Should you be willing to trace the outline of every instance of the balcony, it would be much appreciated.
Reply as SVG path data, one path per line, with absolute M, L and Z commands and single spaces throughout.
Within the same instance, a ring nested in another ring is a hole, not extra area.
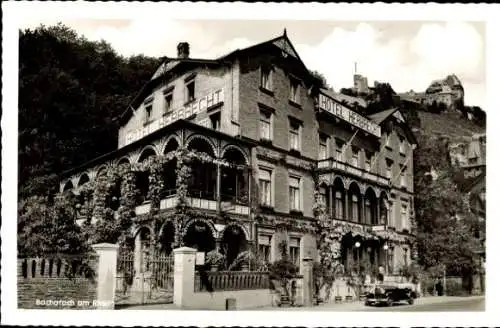
M 214 194 L 196 190 L 191 190 L 186 200 L 188 205 L 193 208 L 212 211 L 217 211 L 217 201 Z M 243 215 L 249 215 L 250 209 L 247 202 L 243 197 L 239 197 L 226 195 L 221 195 L 220 208 L 222 212 Z M 170 190 L 165 193 L 164 197 L 160 202 L 160 210 L 165 210 L 175 208 L 178 202 L 178 197 L 175 190 Z M 138 206 L 136 206 L 136 216 L 148 214 L 151 209 L 151 202 L 146 202 Z
M 320 160 L 318 162 L 318 169 L 326 171 L 331 170 L 335 171 L 349 174 L 364 180 L 379 184 L 385 186 L 389 186 L 390 179 L 388 178 L 354 166 L 347 163 L 341 162 L 336 160 L 332 158 Z

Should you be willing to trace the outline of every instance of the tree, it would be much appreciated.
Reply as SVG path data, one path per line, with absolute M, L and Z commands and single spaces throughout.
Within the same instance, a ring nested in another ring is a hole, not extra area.
M 311 75 L 318 79 L 320 82 L 321 80 L 321 88 L 328 89 L 332 90 L 332 88 L 328 83 L 326 77 L 321 73 L 315 70 L 313 71 L 309 71 Z
M 20 202 L 18 217 L 18 255 L 22 257 L 34 257 L 52 253 L 79 254 L 88 250 L 88 244 L 80 228 L 76 223 L 75 205 L 69 194 L 68 195 L 58 197 L 52 201 L 46 197 L 34 196 Z
M 115 120 L 127 107 L 132 98 L 151 76 L 161 60 L 140 55 L 127 58 L 118 55 L 106 41 L 91 42 L 63 24 L 47 27 L 42 25 L 36 29 L 20 31 L 19 48 L 19 196 L 23 198 L 50 193 L 57 189 L 57 174 L 116 148 L 118 125 Z
M 424 269 L 433 271 L 437 268 L 446 267 L 449 274 L 461 275 L 467 279 L 476 270 L 475 258 L 475 252 L 479 247 L 479 239 L 473 238 L 474 231 L 481 230 L 482 223 L 472 216 L 468 209 L 464 200 L 465 195 L 461 193 L 454 179 L 456 174 L 448 155 L 448 140 L 444 138 L 420 135 L 419 146 L 416 151 L 414 164 L 415 176 L 415 207 L 416 213 L 415 218 L 416 235 L 419 258 L 419 263 Z M 428 172 L 432 169 L 439 173 L 437 179 L 429 179 Z

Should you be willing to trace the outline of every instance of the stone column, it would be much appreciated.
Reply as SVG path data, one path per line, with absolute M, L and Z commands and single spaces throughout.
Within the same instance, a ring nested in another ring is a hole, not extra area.
M 334 217 L 335 213 L 334 209 L 333 194 L 333 186 L 329 186 L 329 211 L 330 217 Z
M 373 221 L 377 223 L 377 225 L 381 223 L 380 220 L 381 220 L 380 216 L 381 216 L 380 202 L 380 198 L 376 198 L 375 196 L 375 211 L 376 219 Z
M 313 258 L 304 258 L 302 263 L 303 265 L 303 303 L 305 307 L 309 306 L 310 308 L 313 304 L 314 289 L 313 272 Z
M 359 207 L 359 223 L 364 224 L 362 223 L 366 223 L 365 220 L 365 197 L 364 195 L 360 193 L 359 196 L 359 201 L 358 205 L 360 204 L 361 206 L 357 206 Z
M 349 213 L 348 206 L 348 202 L 349 196 L 347 191 L 344 191 L 344 204 L 343 219 L 345 220 L 349 220 L 349 216 L 348 211 Z
M 194 291 L 195 269 L 196 249 L 187 247 L 182 247 L 174 250 L 174 284 L 173 301 L 176 306 L 182 308 L 186 308 L 190 307 L 190 301 L 192 301 Z
M 216 210 L 218 214 L 221 212 L 221 168 L 220 163 L 217 163 L 216 166 L 217 173 L 216 182 Z
M 102 243 L 91 246 L 96 251 L 98 255 L 97 278 L 97 283 L 96 300 L 93 304 L 99 309 L 114 309 L 114 303 L 116 284 L 117 260 L 118 245 L 105 243 Z
M 143 256 L 142 243 L 140 234 L 140 230 L 139 232 L 135 238 L 134 259 L 134 266 L 135 274 L 138 274 L 142 272 L 142 254 Z

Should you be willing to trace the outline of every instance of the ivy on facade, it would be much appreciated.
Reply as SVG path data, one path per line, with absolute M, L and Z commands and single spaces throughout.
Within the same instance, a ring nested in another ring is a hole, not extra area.
M 235 165 L 224 160 L 216 159 L 206 153 L 194 151 L 183 147 L 163 155 L 153 156 L 140 163 L 129 164 L 127 163 L 109 167 L 104 174 L 99 174 L 93 182 L 87 182 L 79 189 L 82 201 L 79 210 L 80 218 L 85 218 L 85 224 L 91 238 L 99 241 L 118 242 L 122 245 L 127 242 L 131 242 L 130 229 L 133 223 L 139 190 L 136 185 L 136 172 L 148 172 L 149 186 L 147 198 L 152 202 L 149 214 L 141 219 L 148 220 L 157 218 L 160 210 L 160 204 L 164 188 L 163 174 L 167 163 L 175 159 L 177 160 L 176 173 L 176 191 L 177 205 L 172 213 L 162 216 L 162 220 L 172 221 L 175 231 L 175 246 L 182 246 L 182 229 L 187 221 L 194 216 L 213 220 L 213 216 L 191 210 L 188 201 L 188 188 L 192 173 L 192 165 L 196 162 L 203 164 L 209 163 L 224 167 L 234 167 Z M 120 192 L 119 205 L 116 216 L 109 206 L 113 192 L 119 186 Z M 92 226 L 96 234 L 91 234 Z

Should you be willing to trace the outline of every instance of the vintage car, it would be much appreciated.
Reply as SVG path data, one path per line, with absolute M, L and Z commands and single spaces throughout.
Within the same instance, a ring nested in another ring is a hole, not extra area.
M 416 296 L 415 292 L 408 288 L 400 288 L 396 286 L 386 285 L 375 285 L 366 295 L 365 306 L 378 305 L 384 305 L 391 306 L 395 303 L 403 302 L 407 302 L 408 304 L 412 305 Z

